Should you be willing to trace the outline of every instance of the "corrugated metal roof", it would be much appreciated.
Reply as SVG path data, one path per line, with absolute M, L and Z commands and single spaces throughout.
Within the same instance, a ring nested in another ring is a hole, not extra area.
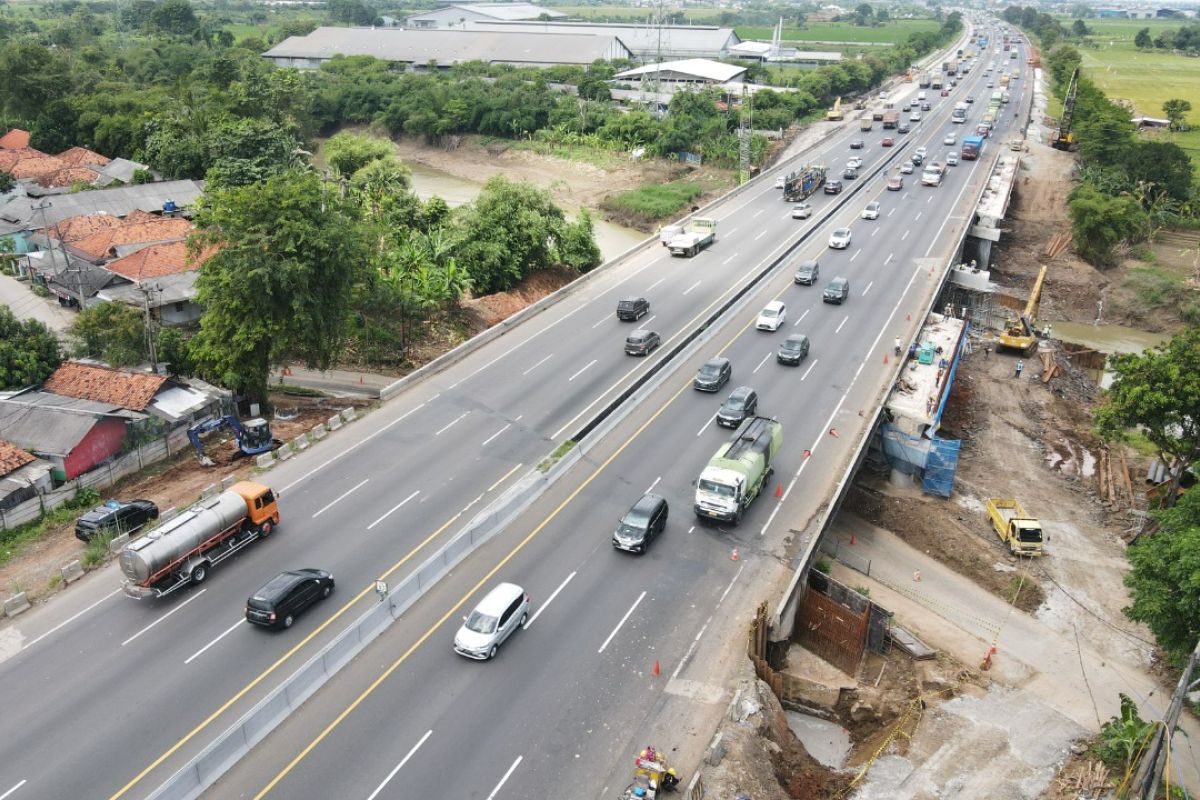
M 543 15 L 553 18 L 566 18 L 567 14 L 552 9 L 540 7 L 530 3 L 468 3 L 466 4 L 449 4 L 439 8 L 432 12 L 427 12 L 410 16 L 409 20 L 419 20 L 426 17 L 431 17 L 439 12 L 454 8 L 462 9 L 501 20 L 520 20 L 537 19 Z
M 690 78 L 722 83 L 733 79 L 745 73 L 747 68 L 705 59 L 687 59 L 659 63 L 628 70 L 614 75 L 616 79 L 640 78 L 658 73 L 662 75 L 674 74 L 683 78 Z
M 663 26 L 659 28 L 647 25 L 607 23 L 516 21 L 466 21 L 467 29 L 506 32 L 588 33 L 594 35 L 616 36 L 637 55 L 657 53 L 661 41 L 662 52 L 667 57 L 679 52 L 718 54 L 742 41 L 733 29 L 708 26 Z
M 523 33 L 519 35 L 471 30 L 419 30 L 322 27 L 303 37 L 290 37 L 264 54 L 265 58 L 328 59 L 336 55 L 366 55 L 389 61 L 422 64 L 432 62 L 443 65 L 473 61 L 511 63 L 556 64 L 589 64 L 599 58 L 607 57 L 616 37 L 576 33 Z
M 14 201 L 0 207 L 0 235 L 52 225 L 64 219 L 79 215 L 107 213 L 121 218 L 138 209 L 149 212 L 161 212 L 164 201 L 171 200 L 180 208 L 192 205 L 202 194 L 202 182 L 190 180 L 176 180 L 95 190 L 55 196 L 46 203 L 37 203 Z M 46 207 L 33 210 L 34 205 Z
M 66 457 L 100 419 L 108 416 L 128 419 L 143 419 L 145 415 L 127 411 L 118 406 L 65 397 L 46 392 L 31 391 L 6 399 L 0 399 L 0 437 L 24 449 L 43 454 Z

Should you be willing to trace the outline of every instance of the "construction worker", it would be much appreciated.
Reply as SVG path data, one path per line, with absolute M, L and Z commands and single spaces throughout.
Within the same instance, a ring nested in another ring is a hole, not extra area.
M 1015 378 L 1019 379 L 1023 370 L 1024 365 L 1022 360 L 1017 360 L 1015 367 Z

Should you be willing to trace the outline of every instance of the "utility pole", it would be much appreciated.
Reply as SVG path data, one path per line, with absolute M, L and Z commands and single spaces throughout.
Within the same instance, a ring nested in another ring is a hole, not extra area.
M 153 321 L 150 309 L 150 296 L 153 291 L 157 291 L 161 292 L 161 286 L 149 287 L 151 286 L 138 285 L 144 297 L 145 330 L 152 371 L 157 374 L 158 368 Z
M 1194 690 L 1200 681 L 1191 682 L 1191 677 L 1200 658 L 1200 641 L 1198 641 L 1190 656 L 1171 699 L 1168 709 L 1161 724 L 1157 728 L 1141 759 L 1131 787 L 1134 793 L 1131 797 L 1137 800 L 1154 800 L 1158 795 L 1156 791 L 1161 782 L 1171 745 L 1171 738 L 1181 712 L 1184 696 L 1190 691 Z
M 739 183 L 746 183 L 750 178 L 750 166 L 751 144 L 753 126 L 752 121 L 752 97 L 743 83 L 740 113 L 739 140 Z

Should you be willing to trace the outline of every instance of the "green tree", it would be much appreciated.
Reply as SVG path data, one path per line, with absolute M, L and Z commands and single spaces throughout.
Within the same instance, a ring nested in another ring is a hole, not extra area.
M 558 248 L 562 262 L 583 274 L 603 263 L 602 255 L 594 237 L 594 227 L 591 215 L 587 208 L 581 208 L 575 221 L 564 226 Z
M 1128 696 L 1122 693 L 1120 697 L 1120 713 L 1102 725 L 1096 752 L 1102 761 L 1112 769 L 1127 774 L 1132 769 L 1156 728 L 1156 723 L 1142 720 L 1138 712 L 1136 703 Z
M 327 5 L 328 14 L 331 20 L 336 23 L 342 23 L 352 25 L 372 25 L 378 16 L 374 9 L 358 0 L 331 0 Z
M 0 305 L 0 388 L 5 389 L 23 388 L 39 384 L 48 377 L 59 365 L 62 359 L 57 338 L 44 324 L 35 320 L 19 321 L 8 307 Z
M 1192 189 L 1193 166 L 1190 158 L 1182 148 L 1171 142 L 1146 141 L 1135 143 L 1124 156 L 1123 164 L 1131 184 L 1144 183 L 1164 192 L 1172 199 L 1181 202 L 1189 199 Z
M 188 0 L 163 0 L 155 4 L 149 16 L 149 24 L 160 32 L 179 35 L 191 35 L 198 29 L 200 24 L 191 5 Z
M 1137 429 L 1154 445 L 1161 460 L 1170 467 L 1174 480 L 1166 501 L 1173 500 L 1185 469 L 1200 460 L 1200 328 L 1191 328 L 1152 350 L 1139 354 L 1120 354 L 1110 357 L 1110 366 L 1115 376 L 1103 403 L 1094 414 L 1098 434 L 1107 439 L 1120 441 L 1130 430 Z
M 188 339 L 180 329 L 173 327 L 167 327 L 160 330 L 156 338 L 156 353 L 159 363 L 167 366 L 169 373 L 174 376 L 189 376 L 193 374 L 193 367 L 188 350 Z
M 205 176 L 209 188 L 249 185 L 260 182 L 271 176 L 283 173 L 299 164 L 299 143 L 292 134 L 272 121 L 256 119 L 235 119 L 221 122 L 210 129 L 206 138 L 208 167 Z
M 1151 49 L 1153 46 L 1153 41 L 1150 33 L 1150 29 L 1148 27 L 1140 29 L 1136 34 L 1134 41 L 1136 47 L 1140 49 Z
M 1200 491 L 1193 489 L 1184 493 L 1175 506 L 1169 509 L 1151 511 L 1151 518 L 1159 525 L 1155 533 L 1140 538 L 1128 548 L 1127 555 L 1131 568 L 1124 579 L 1133 602 L 1123 610 L 1129 618 L 1147 625 L 1154 634 L 1158 644 L 1176 660 L 1186 657 L 1200 637 Z
M 0 195 L 9 191 L 17 184 L 11 173 L 1 170 L 0 171 Z
M 103 302 L 82 310 L 70 328 L 69 334 L 72 341 L 72 351 L 75 356 L 102 360 L 115 367 L 121 367 L 139 364 L 148 359 L 148 350 L 143 313 L 135 308 L 116 302 Z
M 1186 114 L 1192 110 L 1192 106 L 1189 101 L 1181 99 L 1171 99 L 1164 102 L 1162 107 L 1164 113 L 1170 122 L 1170 130 L 1177 131 L 1184 131 L 1189 129 L 1186 123 Z
M 340 132 L 329 139 L 324 145 L 323 152 L 326 160 L 337 175 L 348 178 L 370 163 L 393 155 L 395 151 L 390 142 L 385 139 L 347 132 Z
M 1072 34 L 1078 38 L 1086 37 L 1091 32 L 1084 21 L 1081 19 L 1075 19 L 1071 27 Z
M 1137 200 L 1127 195 L 1108 197 L 1085 183 L 1071 193 L 1068 205 L 1068 212 L 1071 220 L 1073 241 L 1076 252 L 1091 263 L 1103 266 L 1112 263 L 1114 248 L 1123 241 L 1132 241 L 1144 230 L 1145 214 Z
M 188 348 L 200 374 L 214 379 L 255 401 L 265 402 L 270 369 L 293 357 L 302 360 L 311 368 L 328 369 L 342 346 L 352 288 L 358 281 L 369 255 L 352 203 L 327 189 L 314 173 L 295 171 L 272 176 L 259 184 L 226 188 L 207 193 L 196 214 L 197 231 L 189 243 L 195 250 L 216 248 L 201 269 L 197 284 L 197 300 L 205 309 L 198 332 Z
M 72 81 L 65 53 L 53 51 L 39 44 L 30 41 L 12 40 L 0 50 L 0 107 L 14 117 L 24 119 L 35 119 L 48 104 L 63 97 L 69 93 Z

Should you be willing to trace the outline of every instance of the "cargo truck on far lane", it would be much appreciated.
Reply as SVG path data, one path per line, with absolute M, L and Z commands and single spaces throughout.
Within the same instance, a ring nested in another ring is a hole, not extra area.
M 683 226 L 682 230 L 666 243 L 671 255 L 676 256 L 693 257 L 700 251 L 716 241 L 717 220 L 710 218 L 697 218 L 689 221 Z

